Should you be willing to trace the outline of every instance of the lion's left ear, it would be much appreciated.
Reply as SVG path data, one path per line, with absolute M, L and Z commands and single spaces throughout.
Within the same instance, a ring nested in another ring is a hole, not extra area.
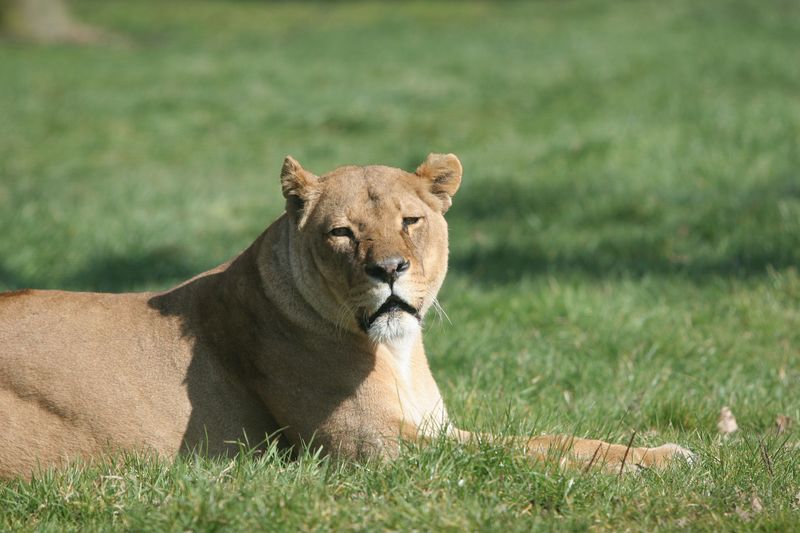
M 461 182 L 462 172 L 462 166 L 458 158 L 453 154 L 437 154 L 433 153 L 428 155 L 426 159 L 417 169 L 415 173 L 419 176 L 427 179 L 430 183 L 431 191 L 441 200 L 442 206 L 442 213 L 446 212 L 452 204 L 452 198 L 458 189 Z
M 286 212 L 296 220 L 298 227 L 302 227 L 310 207 L 319 195 L 319 177 L 306 170 L 292 156 L 286 156 L 281 170 L 281 183 L 283 195 L 286 199 Z

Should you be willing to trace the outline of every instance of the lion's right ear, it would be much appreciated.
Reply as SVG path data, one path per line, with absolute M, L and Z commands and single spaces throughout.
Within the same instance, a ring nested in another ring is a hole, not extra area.
M 441 201 L 441 210 L 443 214 L 449 209 L 452 203 L 452 198 L 460 186 L 462 174 L 462 166 L 458 158 L 453 154 L 442 154 L 432 153 L 427 156 L 425 161 L 418 167 L 415 173 L 419 176 L 428 180 L 430 184 L 431 190 Z
M 287 155 L 282 166 L 281 177 L 281 183 L 283 195 L 286 199 L 286 212 L 296 220 L 298 226 L 302 226 L 309 208 L 319 194 L 319 178 L 306 170 L 293 158 Z

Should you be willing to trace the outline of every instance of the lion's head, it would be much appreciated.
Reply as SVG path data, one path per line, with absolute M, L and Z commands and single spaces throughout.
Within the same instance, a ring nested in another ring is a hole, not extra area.
M 305 170 L 291 157 L 286 157 L 281 176 L 283 193 L 287 201 L 287 214 L 291 222 L 289 249 L 292 275 L 303 296 L 320 314 L 341 328 L 362 332 L 375 342 L 387 342 L 412 335 L 419 331 L 421 319 L 433 303 L 447 270 L 448 245 L 447 226 L 444 216 L 461 181 L 462 167 L 455 155 L 430 154 L 414 173 L 383 166 L 345 166 L 319 177 Z

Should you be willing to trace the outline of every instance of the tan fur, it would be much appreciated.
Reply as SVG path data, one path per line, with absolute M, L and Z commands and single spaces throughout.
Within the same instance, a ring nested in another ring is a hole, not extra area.
M 201 449 L 215 455 L 235 452 L 235 442 L 246 438 L 253 444 L 272 434 L 285 447 L 308 444 L 345 458 L 395 454 L 398 437 L 427 438 L 442 431 L 466 443 L 477 437 L 452 427 L 425 357 L 419 320 L 433 303 L 447 270 L 447 226 L 443 216 L 461 181 L 461 164 L 455 156 L 433 154 L 413 173 L 381 166 L 343 167 L 319 178 L 287 157 L 280 177 L 288 209 L 251 246 L 232 261 L 162 293 L 115 294 L 23 291 L 0 294 L 0 477 L 27 476 L 38 467 L 120 450 L 144 450 L 166 455 Z M 536 438 L 521 442 L 531 455 L 542 456 L 559 447 L 571 461 L 636 465 L 660 465 L 674 455 L 690 456 L 686 450 L 673 445 L 653 449 L 635 448 L 557 436 Z M 384 303 L 394 293 L 393 306 Z

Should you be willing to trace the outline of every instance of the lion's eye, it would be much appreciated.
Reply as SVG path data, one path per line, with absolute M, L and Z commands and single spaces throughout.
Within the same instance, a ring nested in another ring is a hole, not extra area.
M 351 229 L 347 227 L 337 227 L 330 230 L 329 235 L 336 237 L 343 237 L 354 238 L 354 235 Z
M 421 218 L 422 217 L 404 217 L 402 221 L 403 227 L 406 228 L 415 224 L 419 222 Z

